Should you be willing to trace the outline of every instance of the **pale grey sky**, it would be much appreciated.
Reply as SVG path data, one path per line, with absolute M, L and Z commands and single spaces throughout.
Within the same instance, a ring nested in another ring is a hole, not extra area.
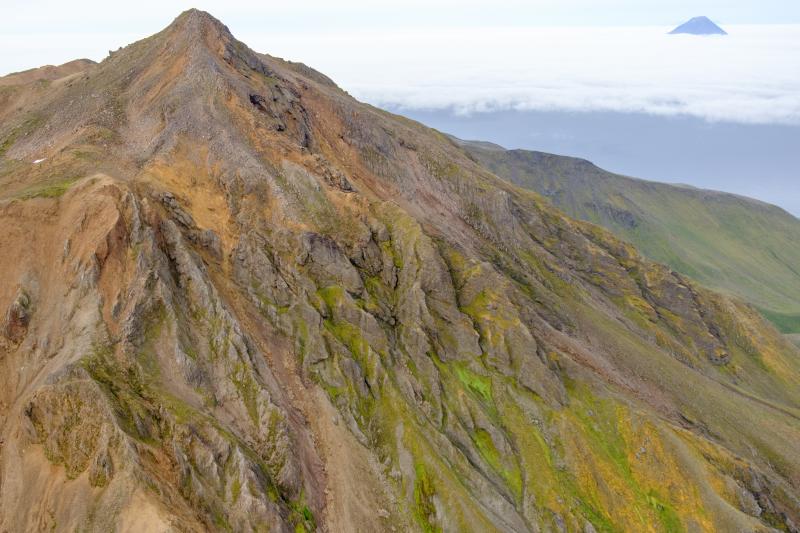
M 153 32 L 188 7 L 196 7 L 210 12 L 240 30 L 258 28 L 268 31 L 293 29 L 350 28 L 417 26 L 598 25 L 674 25 L 700 13 L 726 24 L 781 24 L 800 23 L 800 4 L 794 0 L 615 0 L 384 0 L 378 2 L 367 0 L 324 0 L 286 1 L 200 0 L 196 1 L 156 0 L 142 0 L 125 4 L 94 0 L 74 0 L 70 2 L 55 0 L 2 0 L 0 27 L 1 32 L 28 33 L 37 29 L 62 30 L 67 24 L 71 31 L 97 32 L 98 26 L 114 31 Z

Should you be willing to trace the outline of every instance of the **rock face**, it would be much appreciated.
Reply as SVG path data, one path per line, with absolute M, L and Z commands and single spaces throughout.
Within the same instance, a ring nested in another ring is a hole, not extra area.
M 700 16 L 693 18 L 671 31 L 670 34 L 712 35 L 728 35 L 725 31 L 705 16 Z
M 435 131 L 357 102 L 309 67 L 253 53 L 208 14 L 191 9 L 159 34 L 119 50 L 97 66 L 50 86 L 14 86 L 0 99 L 1 180 L 0 310 L 5 310 L 0 355 L 0 531 L 59 530 L 120 531 L 435 531 L 794 530 L 799 522 L 800 354 L 749 307 L 696 285 L 668 268 L 646 261 L 630 246 L 597 227 L 570 219 L 534 195 L 508 184 L 479 166 L 451 141 Z

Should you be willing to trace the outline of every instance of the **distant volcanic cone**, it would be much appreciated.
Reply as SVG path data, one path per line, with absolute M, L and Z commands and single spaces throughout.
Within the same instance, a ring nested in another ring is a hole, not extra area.
M 695 17 L 671 31 L 670 34 L 712 35 L 728 35 L 725 31 L 705 16 L 698 16 L 700 17 Z

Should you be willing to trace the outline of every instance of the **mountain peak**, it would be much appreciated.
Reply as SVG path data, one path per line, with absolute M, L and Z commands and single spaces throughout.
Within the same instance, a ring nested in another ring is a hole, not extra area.
M 212 26 L 224 28 L 227 30 L 227 27 L 219 20 L 209 13 L 195 8 L 191 8 L 179 14 L 170 25 L 170 27 L 185 27 L 192 26 L 196 27 L 207 26 Z
M 699 16 L 693 18 L 671 31 L 670 34 L 712 35 L 728 35 L 725 31 L 707 17 L 705 16 Z
M 195 8 L 182 12 L 166 29 L 167 34 L 175 35 L 177 34 L 189 37 L 198 37 L 227 40 L 232 39 L 233 37 L 228 27 L 209 13 Z

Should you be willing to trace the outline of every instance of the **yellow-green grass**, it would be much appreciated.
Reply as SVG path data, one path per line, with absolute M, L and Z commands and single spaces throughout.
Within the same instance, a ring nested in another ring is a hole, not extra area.
M 633 244 L 649 258 L 665 264 L 711 288 L 735 295 L 754 305 L 783 333 L 800 333 L 800 220 L 779 208 L 757 201 L 729 194 L 645 181 L 609 173 L 584 160 L 521 150 L 487 150 L 478 144 L 466 143 L 465 148 L 481 163 L 500 177 L 544 195 L 570 216 L 601 225 Z

